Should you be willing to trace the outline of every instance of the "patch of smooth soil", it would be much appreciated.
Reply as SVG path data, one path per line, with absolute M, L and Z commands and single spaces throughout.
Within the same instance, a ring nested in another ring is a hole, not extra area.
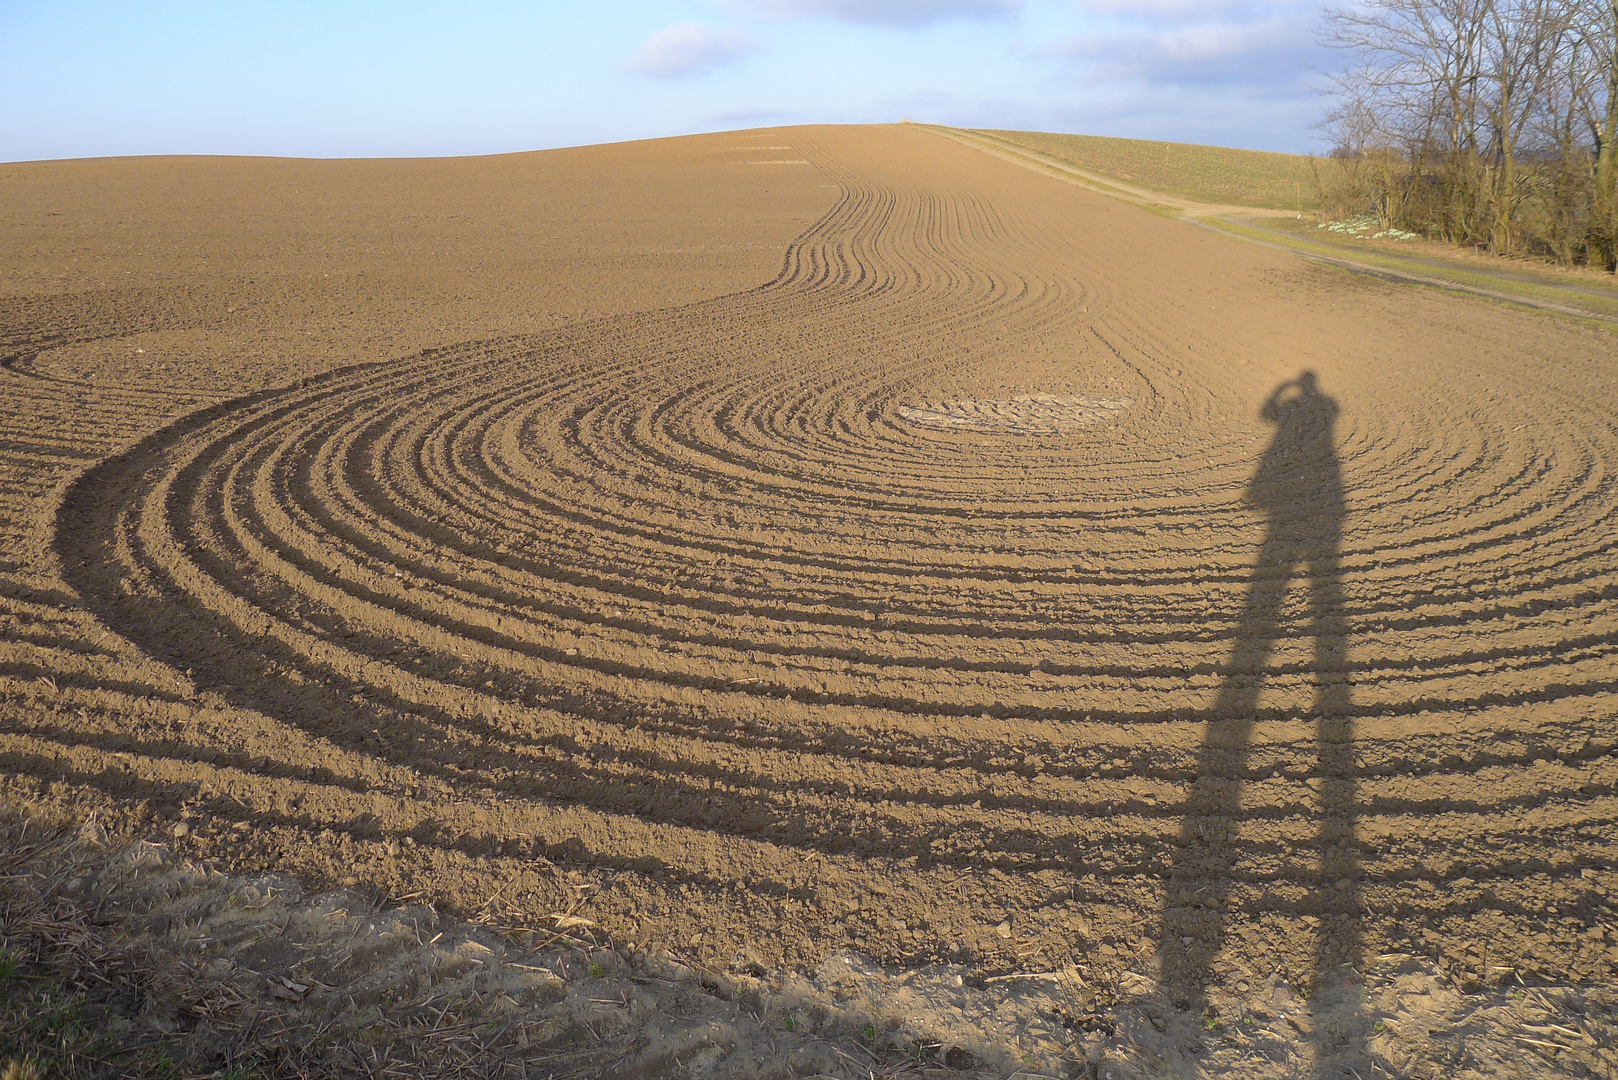
M 1134 969 L 1182 1016 L 1201 1017 L 1234 988 L 1280 978 L 1313 1001 L 1392 954 L 1441 959 L 1489 987 L 1505 979 L 1578 985 L 1611 978 L 1618 598 L 1613 551 L 1618 343 L 1577 323 L 1350 276 L 1166 220 L 911 128 L 790 129 L 439 163 L 120 160 L 6 166 L 0 338 L 0 762 L 6 799 L 38 807 L 96 807 L 111 828 L 166 829 L 186 811 L 186 851 L 226 867 L 413 895 L 471 913 L 542 858 L 588 879 L 602 930 L 625 947 L 802 972 L 847 951 L 900 970 L 952 964 L 979 978 L 1072 969 L 1109 1001 Z M 950 402 L 1130 401 L 1095 424 L 916 424 L 903 412 Z M 1320 1051 L 1353 1067 L 1373 1051 L 1361 1024 Z

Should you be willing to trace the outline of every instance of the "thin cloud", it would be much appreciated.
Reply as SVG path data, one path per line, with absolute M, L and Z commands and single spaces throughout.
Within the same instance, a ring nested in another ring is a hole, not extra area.
M 1199 17 L 1205 19 L 1221 15 L 1237 15 L 1260 8 L 1274 8 L 1276 4 L 1255 4 L 1248 0 L 1080 0 L 1078 6 L 1088 13 L 1112 17 L 1126 17 L 1136 21 L 1182 20 L 1188 17 Z M 1311 9 L 1319 5 L 1313 0 L 1303 0 L 1293 6 L 1308 5 Z M 1278 6 L 1290 6 L 1284 2 Z
M 782 16 L 823 16 L 858 24 L 916 28 L 955 18 L 1003 18 L 1017 14 L 1024 6 L 1023 0 L 736 0 L 735 6 L 761 13 Z
M 752 37 L 737 30 L 713 28 L 700 23 L 678 23 L 652 34 L 624 63 L 628 71 L 655 78 L 674 79 L 698 76 L 737 62 L 758 49 L 758 44 Z
M 1305 78 L 1310 59 L 1319 51 L 1309 28 L 1276 15 L 1250 22 L 1205 22 L 1109 30 L 1076 36 L 1046 51 L 1051 55 L 1081 65 L 1094 81 L 1135 80 L 1156 85 L 1255 85 L 1296 84 Z

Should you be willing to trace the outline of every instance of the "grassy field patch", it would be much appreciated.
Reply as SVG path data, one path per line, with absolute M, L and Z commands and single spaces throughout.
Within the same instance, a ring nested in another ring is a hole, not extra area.
M 1462 286 L 1488 293 L 1496 299 L 1535 305 L 1551 305 L 1565 314 L 1586 315 L 1610 330 L 1613 318 L 1618 318 L 1618 291 L 1603 287 L 1603 283 L 1501 259 L 1499 267 L 1463 261 L 1434 243 L 1417 252 L 1399 248 L 1394 240 L 1379 242 L 1286 221 L 1279 223 L 1244 222 L 1226 218 L 1208 224 L 1224 233 L 1310 255 L 1346 259 L 1364 267 L 1404 274 L 1433 284 Z
M 1147 140 L 1021 131 L 985 130 L 979 133 L 1074 165 L 1137 185 L 1203 201 L 1247 206 L 1313 211 L 1319 204 L 1309 156 Z

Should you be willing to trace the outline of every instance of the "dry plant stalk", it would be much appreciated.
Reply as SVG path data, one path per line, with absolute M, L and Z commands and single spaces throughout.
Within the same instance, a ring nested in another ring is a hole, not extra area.
M 553 1059 L 561 1076 L 603 1059 L 601 1048 L 565 1046 L 552 1053 L 532 1051 L 524 1027 L 503 1021 L 496 1003 L 473 998 L 450 1002 L 411 1019 L 408 1010 L 384 1011 L 360 1026 L 282 1007 L 302 994 L 265 992 L 262 979 L 250 972 L 199 965 L 132 932 L 143 920 L 127 906 L 144 842 L 125 847 L 108 843 L 93 825 L 77 832 L 43 829 L 21 816 L 0 823 L 0 1080 L 31 1080 L 42 1075 L 76 1078 L 206 1074 L 244 1078 L 301 1077 L 361 1072 L 396 1077 L 494 1077 Z

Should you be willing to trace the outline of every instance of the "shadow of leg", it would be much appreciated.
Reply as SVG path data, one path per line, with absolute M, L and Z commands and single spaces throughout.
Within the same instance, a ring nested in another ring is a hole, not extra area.
M 1360 972 L 1364 969 L 1360 932 L 1360 880 L 1356 843 L 1356 777 L 1351 692 L 1347 679 L 1347 632 L 1335 543 L 1330 553 L 1312 563 L 1310 570 L 1315 639 L 1315 667 L 1317 683 L 1317 738 L 1321 778 L 1318 928 L 1311 999 L 1319 1051 L 1362 1072 L 1364 1054 Z
M 1235 630 L 1235 645 L 1218 698 L 1212 708 L 1165 892 L 1159 951 L 1161 984 L 1179 1008 L 1192 1008 L 1200 1003 L 1223 937 L 1239 828 L 1242 782 L 1254 714 L 1263 684 L 1262 670 L 1279 635 L 1281 608 L 1292 571 L 1300 559 L 1297 542 L 1272 530 L 1262 546 L 1250 589 Z

